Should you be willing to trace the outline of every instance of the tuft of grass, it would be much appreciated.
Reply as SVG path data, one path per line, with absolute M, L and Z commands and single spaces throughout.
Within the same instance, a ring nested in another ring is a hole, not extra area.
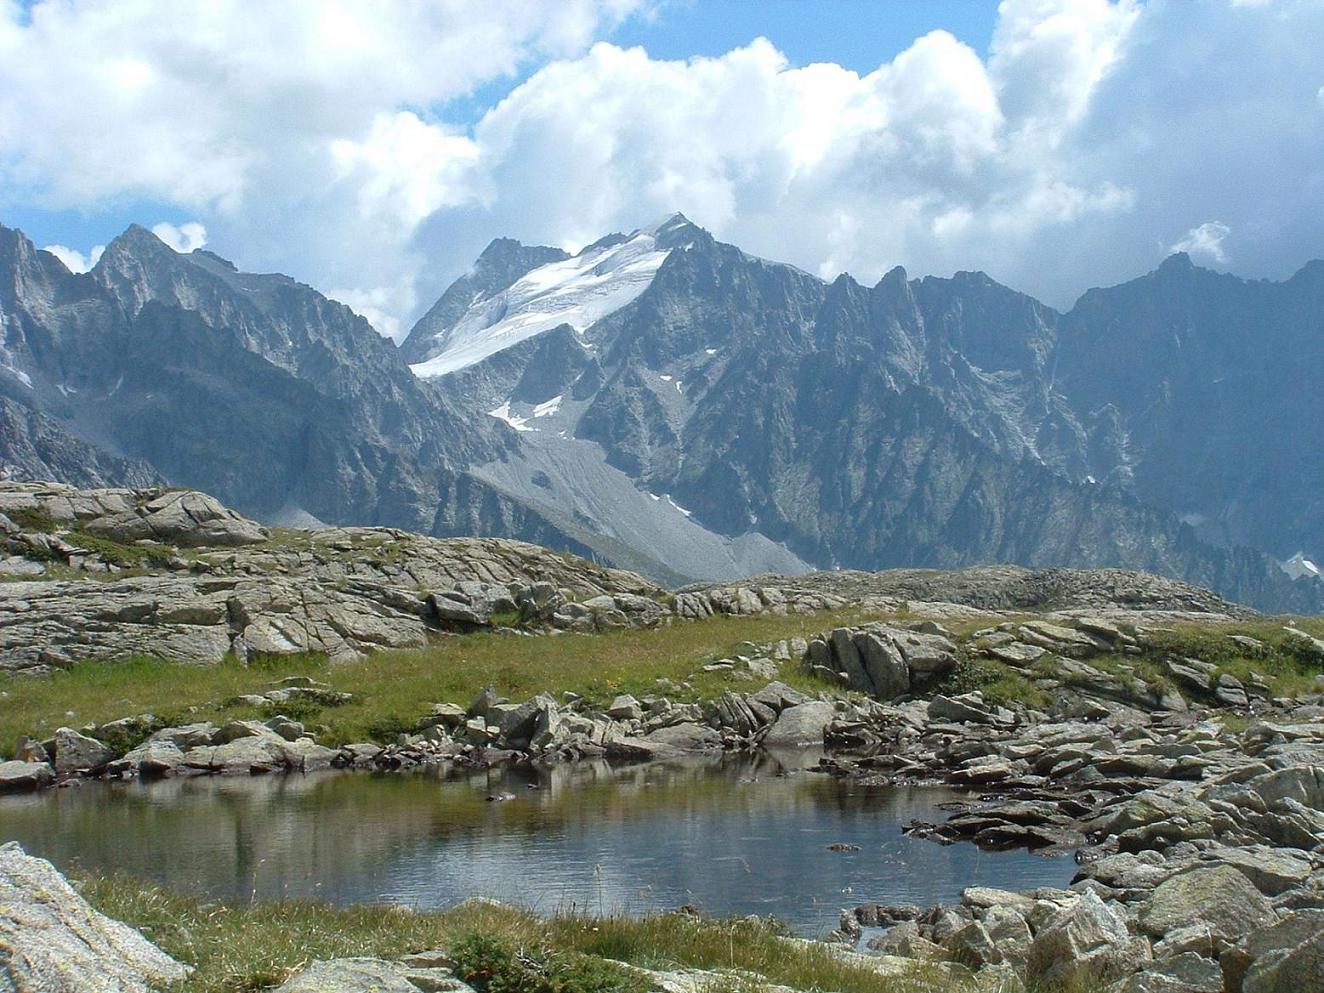
M 553 947 L 526 948 L 507 936 L 475 932 L 461 937 L 450 950 L 456 976 L 473 986 L 480 993 L 650 993 L 653 987 L 642 975 L 616 963 L 576 952 L 566 952 Z
M 45 533 L 53 533 L 60 529 L 60 524 L 48 513 L 40 507 L 21 508 L 6 512 L 6 516 L 26 531 Z
M 172 547 L 156 543 L 143 545 L 125 544 L 80 530 L 73 530 L 64 535 L 64 540 L 70 544 L 97 555 L 106 562 L 122 569 L 140 569 L 163 568 L 176 553 Z

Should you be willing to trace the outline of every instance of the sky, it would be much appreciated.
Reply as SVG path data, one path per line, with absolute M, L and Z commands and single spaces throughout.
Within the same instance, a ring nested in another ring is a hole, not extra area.
M 398 338 L 495 236 L 576 249 L 611 231 L 627 232 L 679 210 L 723 240 L 831 279 L 843 271 L 868 284 L 899 263 L 913 276 L 977 269 L 1063 309 L 1088 287 L 1116 283 L 1150 270 L 1172 251 L 1189 251 L 1197 263 L 1251 277 L 1285 278 L 1324 248 L 1324 0 L 929 0 L 281 0 L 0 0 L 0 220 L 81 270 L 130 222 L 147 226 L 181 252 L 205 246 L 248 270 L 285 272 L 356 308 L 382 333 Z

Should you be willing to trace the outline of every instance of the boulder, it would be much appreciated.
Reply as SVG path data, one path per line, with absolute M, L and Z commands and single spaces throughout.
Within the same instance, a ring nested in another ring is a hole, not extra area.
M 833 721 L 836 712 L 833 704 L 825 701 L 811 701 L 784 709 L 767 733 L 762 742 L 765 747 L 822 746 L 825 727 Z
M 144 993 L 182 981 L 191 971 L 165 954 L 136 931 L 95 911 L 47 861 L 26 855 L 16 843 L 0 845 L 0 989 L 22 993 L 85 993 L 105 990 L 114 993 Z
M 1092 892 L 1087 892 L 1051 920 L 1039 933 L 1030 945 L 1026 967 L 1026 979 L 1048 986 L 1105 982 L 1132 973 L 1151 957 L 1148 940 L 1130 935 L 1124 918 Z
M 145 778 L 168 776 L 178 771 L 184 762 L 184 754 L 179 747 L 169 740 L 156 740 L 145 742 L 108 766 L 109 772 L 137 774 Z
M 1240 993 L 1300 993 L 1324 989 L 1324 930 L 1317 930 L 1300 943 L 1290 949 L 1264 955 L 1254 961 L 1247 972 Z
M 184 768 L 221 774 L 258 774 L 281 770 L 289 767 L 284 740 L 273 734 L 264 736 L 239 738 L 222 745 L 193 748 L 184 753 Z
M 1317 811 L 1324 810 L 1324 767 L 1302 764 L 1290 766 L 1252 779 L 1245 785 L 1260 796 L 1271 810 L 1282 808 L 1285 800 L 1291 800 Z
M 988 723 L 992 718 L 991 713 L 984 704 L 982 696 L 977 693 L 967 693 L 959 696 L 949 697 L 942 694 L 935 695 L 928 705 L 927 714 L 931 721 L 947 721 L 959 723 Z
M 790 707 L 796 706 L 811 701 L 809 696 L 779 681 L 774 681 L 747 697 L 751 705 L 758 704 L 765 706 L 778 713 Z
M 854 643 L 865 670 L 873 686 L 873 694 L 881 700 L 891 700 L 910 692 L 910 667 L 901 651 L 884 634 L 867 631 L 854 635 Z
M 654 760 L 714 750 L 721 747 L 721 737 L 714 729 L 695 723 L 683 723 L 653 731 L 649 735 L 617 738 L 607 742 L 606 751 L 609 757 L 636 760 Z
M 115 757 L 114 751 L 102 742 L 67 727 L 61 727 L 55 732 L 54 763 L 56 774 L 65 775 L 98 771 Z
M 1263 956 L 1280 957 L 1315 935 L 1324 933 L 1324 910 L 1311 909 L 1297 911 L 1266 927 L 1255 930 L 1246 935 L 1235 945 L 1225 949 L 1219 957 L 1224 989 L 1229 993 L 1242 993 L 1244 980 L 1250 967 Z
M 1186 952 L 1161 961 L 1157 961 L 1109 988 L 1109 993 L 1223 993 L 1222 976 L 1216 962 L 1192 952 Z
M 832 632 L 829 640 L 833 658 L 832 671 L 845 673 L 848 687 L 872 694 L 874 691 L 874 685 L 865 668 L 858 649 L 855 644 L 852 630 L 848 628 L 839 628 Z
M 51 766 L 43 762 L 13 761 L 0 762 L 0 793 L 13 792 L 24 792 L 40 789 L 51 784 L 54 780 L 54 771 Z
M 623 694 L 614 698 L 607 710 L 607 715 L 616 720 L 639 720 L 642 715 L 642 709 L 637 699 L 631 695 Z
M 509 710 L 501 715 L 499 722 L 500 731 L 506 742 L 507 747 L 518 749 L 527 748 L 536 728 L 541 714 L 546 711 L 556 712 L 558 708 L 554 698 L 545 692 Z
M 1138 917 L 1139 926 L 1147 934 L 1159 939 L 1171 931 L 1199 923 L 1207 924 L 1216 939 L 1228 943 L 1253 930 L 1271 923 L 1277 918 L 1272 905 L 1239 870 L 1228 864 L 1209 867 L 1196 867 L 1171 877 L 1159 885 L 1140 907 Z
M 1308 853 L 1295 849 L 1261 845 L 1233 848 L 1220 847 L 1206 853 L 1205 857 L 1234 867 L 1243 873 L 1260 892 L 1268 896 L 1276 896 L 1290 889 L 1302 885 L 1311 874 L 1312 866 Z

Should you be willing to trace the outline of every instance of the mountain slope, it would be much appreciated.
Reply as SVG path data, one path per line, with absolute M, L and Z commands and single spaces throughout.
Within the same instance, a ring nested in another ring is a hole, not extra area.
M 411 374 L 395 348 L 349 309 L 284 276 L 244 274 L 211 253 L 178 254 L 137 226 L 112 242 L 93 271 L 77 276 L 15 231 L 0 228 L 0 322 L 8 374 L 0 373 L 10 400 L 58 425 L 60 430 L 108 453 L 141 459 L 172 483 L 206 488 L 244 511 L 270 520 L 383 523 L 439 534 L 492 531 L 566 547 L 582 547 L 531 510 L 495 492 L 464 470 L 470 462 L 494 458 L 511 442 L 499 426 L 438 395 Z M 67 468 L 45 463 L 62 478 L 80 478 Z
M 1324 554 L 1324 418 L 1324 393 L 1319 386 L 1319 370 L 1324 369 L 1324 263 L 1311 263 L 1286 282 L 1249 281 L 1195 267 L 1186 255 L 1177 255 L 1150 274 L 1120 286 L 1087 292 L 1063 320 L 1056 371 L 1058 385 L 1080 410 L 1111 404 L 1119 413 L 1126 432 L 1136 495 L 1186 516 L 1208 540 L 1259 546 L 1284 559 L 1301 550 L 1308 558 Z

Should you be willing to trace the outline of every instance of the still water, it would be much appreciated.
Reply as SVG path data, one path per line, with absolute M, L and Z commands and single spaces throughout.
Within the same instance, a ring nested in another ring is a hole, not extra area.
M 1070 858 L 1048 859 L 1022 852 L 987 853 L 969 844 L 941 846 L 900 833 L 912 819 L 941 820 L 943 804 L 957 795 L 939 788 L 868 788 L 802 770 L 814 756 L 794 753 L 619 767 L 587 762 L 548 770 L 504 769 L 455 776 L 342 773 L 254 778 L 210 778 L 89 785 L 0 800 L 0 841 L 14 839 L 62 867 L 125 872 L 187 892 L 230 901 L 315 898 L 341 903 L 388 901 L 416 908 L 444 908 L 476 895 L 520 904 L 536 911 L 640 912 L 692 904 L 709 914 L 774 914 L 808 937 L 832 930 L 840 908 L 867 902 L 919 904 L 954 901 L 968 884 L 1017 889 L 1067 883 L 1076 868 Z M 859 845 L 859 852 L 831 852 L 834 844 Z M 492 803 L 489 795 L 514 793 L 514 799 Z

